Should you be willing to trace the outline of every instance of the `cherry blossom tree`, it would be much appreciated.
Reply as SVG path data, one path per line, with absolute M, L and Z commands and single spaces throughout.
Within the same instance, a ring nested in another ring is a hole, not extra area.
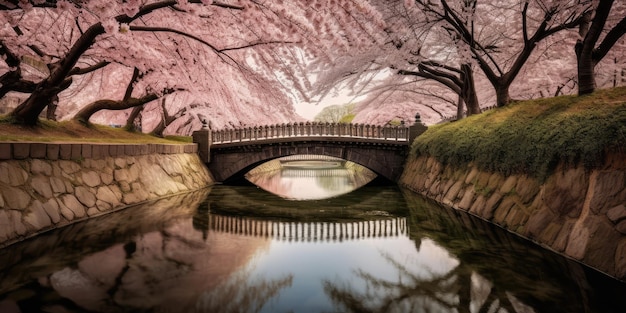
M 144 77 L 136 83 L 135 92 L 142 94 L 125 100 L 101 101 L 97 106 L 104 108 L 109 105 L 130 104 L 129 99 L 138 99 L 150 94 L 158 97 L 173 89 L 183 89 L 196 92 L 199 97 L 210 88 L 206 82 L 220 77 L 211 69 L 216 65 L 214 60 L 238 70 L 242 78 L 253 84 L 263 84 L 268 93 L 295 90 L 304 95 L 307 76 L 297 73 L 305 68 L 296 66 L 302 57 L 299 52 L 310 54 L 313 50 L 322 51 L 317 40 L 322 34 L 328 41 L 328 46 L 343 40 L 345 48 L 351 46 L 347 41 L 357 39 L 343 34 L 332 35 L 332 31 L 342 31 L 343 27 L 357 22 L 346 17 L 376 13 L 358 1 L 345 1 L 337 5 L 342 9 L 338 14 L 321 2 L 310 6 L 299 1 L 295 7 L 291 2 L 269 3 L 258 1 L 243 1 L 231 4 L 208 1 L 158 1 L 151 2 L 135 1 L 115 1 L 105 4 L 94 1 L 10 1 L 2 3 L 2 16 L 12 27 L 3 28 L 3 38 L 8 38 L 2 45 L 9 70 L 3 76 L 3 86 L 13 91 L 24 90 L 24 85 L 19 79 L 12 85 L 4 83 L 6 77 L 20 77 L 20 67 L 15 61 L 19 55 L 28 55 L 41 50 L 40 56 L 50 69 L 49 74 L 37 81 L 32 81 L 27 91 L 31 94 L 11 115 L 24 124 L 34 124 L 40 112 L 71 84 L 73 75 L 85 71 L 77 64 L 85 64 L 94 70 L 112 62 L 138 68 Z M 335 19 L 326 24 L 311 12 L 333 12 Z M 326 33 L 316 31 L 316 26 L 327 28 Z M 345 25 L 335 22 L 340 18 L 345 19 Z M 44 34 L 43 28 L 54 31 Z M 259 22 L 266 27 L 257 27 Z
M 476 1 L 454 2 L 450 3 L 445 0 L 434 2 L 417 0 L 409 4 L 424 14 L 426 19 L 431 20 L 433 25 L 441 27 L 449 33 L 450 38 L 461 52 L 461 58 L 476 63 L 493 86 L 496 93 L 498 106 L 503 106 L 511 101 L 509 88 L 528 60 L 539 42 L 561 31 L 578 27 L 584 16 L 591 8 L 590 2 L 584 0 L 562 1 L 511 1 L 507 3 L 485 4 Z
M 5 0 L 0 3 L 0 96 L 18 94 L 25 99 L 11 114 L 17 122 L 33 125 L 46 107 L 50 118 L 74 116 L 87 124 L 90 120 L 112 124 L 140 123 L 145 131 L 154 130 L 161 134 L 163 126 L 187 133 L 200 126 L 200 115 L 210 120 L 214 127 L 236 127 L 261 123 L 298 120 L 291 104 L 321 98 L 338 88 L 352 89 L 355 95 L 369 94 L 368 99 L 356 105 L 354 122 L 385 123 L 395 119 L 411 122 L 416 112 L 431 123 L 456 111 L 457 117 L 476 113 L 493 102 L 504 106 L 512 97 L 527 98 L 566 93 L 576 86 L 576 56 L 572 51 L 577 27 L 582 35 L 577 50 L 580 56 L 594 55 L 591 69 L 602 75 L 601 86 L 615 73 L 603 59 L 622 66 L 620 55 L 626 45 L 619 42 L 623 34 L 623 4 L 610 2 L 606 23 L 600 26 L 601 35 L 593 38 L 607 5 L 603 0 L 596 10 L 587 0 L 545 0 L 492 2 L 466 1 L 335 0 L 331 1 L 191 0 L 86 1 L 82 0 Z
M 626 5 L 620 1 L 614 4 L 614 0 L 603 0 L 598 2 L 594 12 L 590 11 L 585 13 L 579 29 L 580 38 L 575 45 L 575 50 L 577 58 L 579 95 L 591 93 L 596 89 L 595 73 L 595 67 L 609 52 L 618 41 L 626 32 Z M 602 40 L 599 39 L 603 36 Z

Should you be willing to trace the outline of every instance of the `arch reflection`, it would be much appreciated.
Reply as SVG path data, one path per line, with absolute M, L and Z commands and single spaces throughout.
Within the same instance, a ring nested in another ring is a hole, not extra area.
M 286 199 L 295 200 L 317 200 L 331 198 L 354 191 L 372 181 L 377 175 L 372 171 L 358 164 L 338 158 L 320 155 L 305 154 L 307 155 L 293 155 L 272 160 L 258 166 L 247 173 L 245 177 L 248 181 L 265 190 Z

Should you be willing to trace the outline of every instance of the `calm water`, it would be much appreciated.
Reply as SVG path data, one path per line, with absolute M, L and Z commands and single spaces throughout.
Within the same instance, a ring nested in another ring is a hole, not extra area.
M 255 187 L 216 186 L 211 189 L 165 199 L 66 227 L 0 250 L 0 312 L 626 312 L 625 286 L 580 265 L 529 244 L 474 218 L 438 206 L 416 195 L 394 187 L 366 187 L 336 198 L 313 201 L 287 201 Z

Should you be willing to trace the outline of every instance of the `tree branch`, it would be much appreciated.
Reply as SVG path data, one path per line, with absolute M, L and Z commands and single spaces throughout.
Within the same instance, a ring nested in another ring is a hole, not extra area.
M 97 70 L 106 66 L 111 63 L 107 61 L 102 61 L 95 64 L 85 68 L 74 67 L 68 74 L 68 76 L 71 75 L 82 75 Z
M 593 59 L 596 63 L 603 59 L 613 46 L 626 32 L 626 17 L 623 17 L 618 24 L 609 31 L 600 44 L 593 52 Z

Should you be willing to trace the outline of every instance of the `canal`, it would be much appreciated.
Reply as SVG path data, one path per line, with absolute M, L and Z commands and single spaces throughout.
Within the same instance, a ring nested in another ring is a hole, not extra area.
M 302 195 L 302 188 L 314 189 L 315 199 L 287 199 L 255 186 L 217 186 L 144 204 L 52 231 L 0 250 L 0 312 L 626 312 L 626 286 L 598 272 L 523 240 L 472 216 L 440 206 L 411 192 L 389 185 L 366 185 L 351 192 L 333 193 L 331 198 L 319 197 L 321 189 L 345 189 L 344 183 L 365 184 L 363 180 L 349 178 L 326 167 L 318 167 L 325 172 L 314 180 L 318 186 L 313 188 L 310 174 L 297 174 L 291 165 L 284 180 L 273 178 L 266 180 Z M 291 181 L 298 175 L 310 183 Z

